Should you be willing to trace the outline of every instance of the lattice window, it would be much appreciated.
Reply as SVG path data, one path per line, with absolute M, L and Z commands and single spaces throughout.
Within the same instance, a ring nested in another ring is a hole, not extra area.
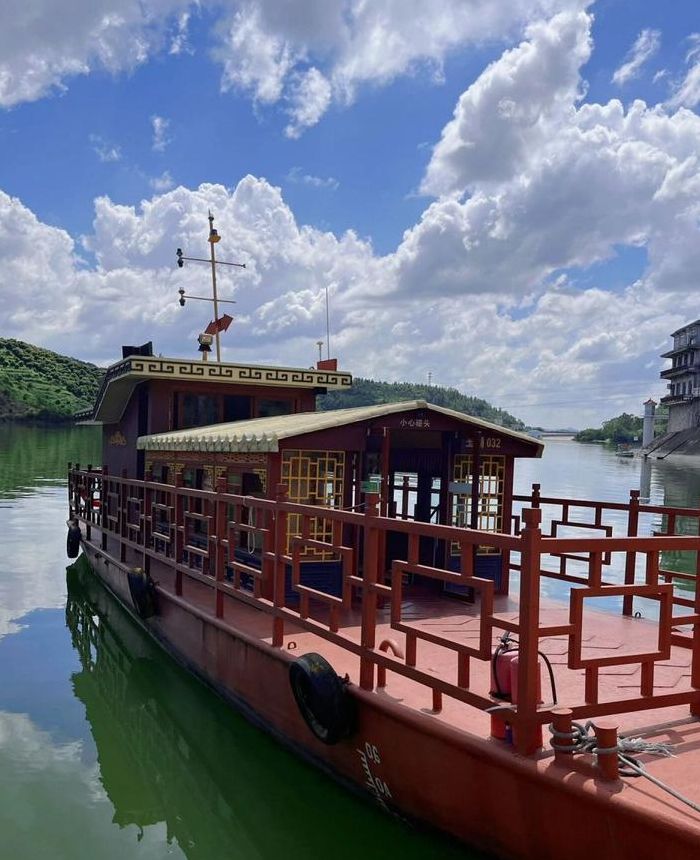
M 479 482 L 479 492 L 477 528 L 484 531 L 499 532 L 503 531 L 503 516 L 505 465 L 505 457 L 494 455 L 483 455 L 481 459 Z M 459 527 L 471 527 L 471 493 L 452 494 L 452 524 Z M 453 480 L 458 482 L 473 483 L 473 461 L 472 454 L 456 456 L 454 461 Z M 479 553 L 497 553 L 496 549 L 484 546 L 479 549 Z M 459 554 L 459 545 L 455 543 L 452 546 L 452 554 Z
M 282 463 L 282 481 L 286 486 L 288 497 L 291 502 L 337 508 L 342 508 L 345 465 L 345 453 L 341 451 L 310 451 L 293 450 L 283 452 Z M 309 537 L 316 540 L 332 542 L 332 522 L 322 517 L 312 518 L 310 524 Z M 288 518 L 287 551 L 289 551 L 290 538 L 301 533 L 301 515 L 291 513 Z M 304 552 L 305 558 L 323 561 L 334 558 L 334 554 L 310 548 Z

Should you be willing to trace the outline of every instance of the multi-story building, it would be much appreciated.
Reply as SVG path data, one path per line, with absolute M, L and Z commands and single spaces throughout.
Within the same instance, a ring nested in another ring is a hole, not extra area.
M 675 432 L 700 425 L 700 319 L 684 326 L 673 333 L 673 348 L 660 356 L 671 360 L 671 367 L 662 371 L 660 377 L 668 381 L 669 394 L 661 398 L 661 403 L 667 405 L 669 409 L 668 432 Z

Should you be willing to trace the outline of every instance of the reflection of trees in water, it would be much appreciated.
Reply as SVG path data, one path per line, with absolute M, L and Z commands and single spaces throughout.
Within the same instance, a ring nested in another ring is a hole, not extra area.
M 83 702 L 98 754 L 101 780 L 114 809 L 113 822 L 121 827 L 133 825 L 140 829 L 164 821 L 169 844 L 174 838 L 188 858 L 212 857 L 216 847 L 230 843 L 232 808 L 215 781 L 222 768 L 209 771 L 192 739 L 198 736 L 212 747 L 221 729 L 207 711 L 211 699 L 198 684 L 193 692 L 190 679 L 181 677 L 162 654 L 91 577 L 86 565 L 76 564 L 69 569 L 66 620 L 82 669 L 72 677 L 75 694 Z M 208 701 L 197 702 L 197 692 Z M 182 722 L 173 716 L 179 711 Z
M 100 585 L 81 557 L 69 570 L 66 621 L 82 668 L 72 676 L 75 694 L 84 705 L 97 750 L 101 780 L 114 809 L 114 824 L 142 829 L 163 821 L 169 842 L 177 843 L 188 860 L 228 857 L 250 860 L 281 855 L 289 860 L 332 855 L 338 860 L 353 860 L 371 845 L 374 858 L 401 854 L 403 860 L 440 856 L 442 860 L 477 859 L 481 857 L 432 834 L 411 830 L 338 787 L 265 736 L 166 656 Z
M 45 427 L 10 423 L 0 424 L 0 496 L 11 496 L 23 495 L 23 490 L 33 488 L 43 481 L 54 481 L 66 478 L 68 461 L 99 465 L 101 461 L 101 438 L 100 429 L 96 427 Z
M 659 498 L 660 503 L 670 507 L 691 508 L 700 509 L 700 464 L 693 458 L 679 458 L 671 462 L 654 460 L 651 464 L 651 489 Z M 661 567 L 668 570 L 683 573 L 696 573 L 696 554 L 691 552 L 666 551 L 661 554 Z M 686 517 L 677 517 L 675 521 L 675 533 L 679 535 L 699 535 L 699 519 Z M 669 527 L 668 517 L 663 515 L 655 525 L 658 531 L 667 532 Z M 693 590 L 693 583 L 677 580 L 677 586 L 685 590 Z

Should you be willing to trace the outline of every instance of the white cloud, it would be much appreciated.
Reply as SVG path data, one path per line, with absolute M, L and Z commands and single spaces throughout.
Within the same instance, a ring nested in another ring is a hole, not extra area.
M 311 174 L 304 173 L 303 169 L 298 166 L 294 166 L 287 173 L 286 179 L 293 184 L 302 184 L 317 188 L 323 188 L 335 191 L 339 186 L 338 180 L 332 177 L 321 177 Z
M 168 134 L 168 130 L 170 126 L 170 120 L 157 115 L 151 115 L 150 120 L 153 132 L 152 149 L 162 153 L 171 142 L 171 139 Z
M 622 65 L 616 69 L 612 77 L 612 82 L 620 86 L 637 77 L 638 77 L 644 64 L 657 53 L 660 45 L 661 37 L 660 31 L 647 28 L 641 31 L 634 44 L 628 53 Z
M 100 161 L 106 163 L 113 162 L 117 162 L 121 160 L 122 156 L 121 148 L 117 145 L 106 141 L 100 136 L 95 134 L 90 134 L 89 139 L 93 149 Z
M 169 171 L 165 170 L 160 176 L 152 177 L 149 181 L 150 186 L 156 193 L 162 193 L 169 190 L 174 187 L 175 184 Z
M 282 95 L 285 79 L 304 52 L 296 50 L 284 36 L 265 31 L 261 21 L 261 11 L 253 4 L 249 4 L 234 13 L 230 20 L 220 26 L 223 37 L 214 55 L 223 66 L 222 89 L 238 88 L 251 92 L 256 100 L 265 103 L 275 103 Z
M 471 0 L 435 0 L 429 4 L 419 0 L 373 0 L 372 4 L 358 0 L 319 0 L 281 4 L 274 0 L 237 3 L 230 19 L 220 26 L 221 40 L 215 55 L 224 66 L 223 85 L 249 91 L 257 101 L 273 103 L 285 96 L 291 103 L 292 120 L 285 132 L 293 138 L 318 121 L 333 101 L 347 104 L 355 98 L 358 88 L 367 83 L 386 84 L 398 77 L 424 68 L 436 82 L 442 81 L 441 65 L 449 53 L 465 46 L 512 37 L 528 22 L 561 9 L 579 9 L 589 5 L 589 0 Z
M 294 0 L 221 0 L 213 9 L 212 54 L 221 66 L 221 89 L 237 88 L 263 105 L 280 102 L 291 118 L 285 133 L 294 138 L 319 121 L 332 103 L 347 104 L 355 98 L 359 88 L 367 84 L 385 85 L 400 76 L 424 71 L 438 84 L 442 79 L 442 64 L 450 53 L 473 44 L 515 38 L 527 23 L 560 10 L 583 9 L 592 0 L 434 0 L 430 4 L 420 0 Z M 201 7 L 195 0 L 75 0 L 57 16 L 49 0 L 36 0 L 31 5 L 18 0 L 7 0 L 12 8 L 6 11 L 0 39 L 0 106 L 6 107 L 40 98 L 67 85 L 72 77 L 104 68 L 114 73 L 131 70 L 162 50 L 174 55 L 190 51 L 188 36 L 190 19 Z
M 678 107 L 682 106 L 693 108 L 700 104 L 700 33 L 696 33 L 689 36 L 691 46 L 686 55 L 686 63 L 689 68 L 684 78 L 676 88 L 669 102 L 671 107 Z
M 191 4 L 185 0 L 77 0 L 58 9 L 52 0 L 3 0 L 3 24 L 0 28 L 0 106 L 8 107 L 37 99 L 65 86 L 66 81 L 77 75 L 85 75 L 96 69 L 105 69 L 114 73 L 135 68 L 161 47 L 172 16 Z
M 313 66 L 300 76 L 294 84 L 290 97 L 291 105 L 289 112 L 292 120 L 285 129 L 286 135 L 291 138 L 298 138 L 306 128 L 315 125 L 326 111 L 331 101 L 332 90 L 329 81 Z
M 460 98 L 451 121 L 443 131 L 441 139 L 435 148 L 421 188 L 424 192 L 434 194 L 461 192 L 478 181 L 499 180 L 512 176 L 518 165 L 531 156 L 535 157 L 540 146 L 545 145 L 552 125 L 562 122 L 577 100 L 581 86 L 579 68 L 588 58 L 591 50 L 589 17 L 582 12 L 560 14 L 549 21 L 539 21 L 528 28 L 525 41 L 488 67 Z
M 174 34 L 171 38 L 170 44 L 168 52 L 172 55 L 177 55 L 183 53 L 193 53 L 188 41 L 188 33 L 190 18 L 190 12 L 182 12 L 177 18 L 176 30 Z

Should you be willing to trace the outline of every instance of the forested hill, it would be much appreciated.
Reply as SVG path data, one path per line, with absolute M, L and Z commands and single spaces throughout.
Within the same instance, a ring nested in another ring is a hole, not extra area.
M 75 412 L 92 406 L 104 372 L 95 365 L 64 356 L 17 340 L 0 338 L 0 420 L 19 420 L 60 421 L 69 420 Z
M 495 408 L 485 400 L 465 395 L 454 388 L 446 388 L 437 386 L 412 383 L 389 383 L 360 378 L 354 378 L 352 387 L 348 390 L 332 391 L 317 398 L 318 409 L 327 410 L 412 400 L 424 400 L 435 405 L 451 409 L 498 424 L 511 429 L 520 430 L 526 426 L 521 421 L 502 409 Z
M 103 376 L 104 370 L 94 365 L 16 340 L 0 338 L 0 421 L 9 420 L 63 421 L 71 419 L 74 413 L 92 406 Z M 318 409 L 326 410 L 411 400 L 424 400 L 433 404 L 475 416 L 509 428 L 519 430 L 524 428 L 524 424 L 506 411 L 494 407 L 485 400 L 464 395 L 456 389 L 412 383 L 391 383 L 355 378 L 351 390 L 331 392 L 318 398 Z

